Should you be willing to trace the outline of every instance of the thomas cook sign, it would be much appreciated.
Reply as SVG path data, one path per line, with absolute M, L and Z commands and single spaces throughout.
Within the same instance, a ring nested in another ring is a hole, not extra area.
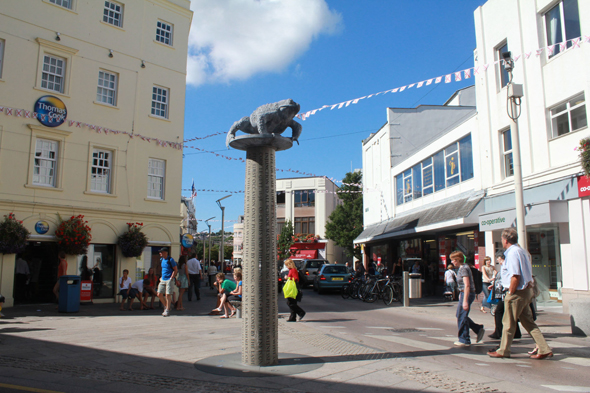
M 57 127 L 64 123 L 67 117 L 67 109 L 63 101 L 56 97 L 47 95 L 40 98 L 36 101 L 34 110 L 36 114 L 38 121 L 45 126 L 50 127 Z

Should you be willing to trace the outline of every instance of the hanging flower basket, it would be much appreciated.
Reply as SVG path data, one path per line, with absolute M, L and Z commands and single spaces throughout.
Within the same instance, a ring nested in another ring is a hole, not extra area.
M 87 253 L 87 250 L 92 237 L 90 228 L 82 215 L 71 216 L 71 218 L 63 222 L 62 220 L 55 233 L 58 243 L 59 249 L 70 255 L 83 255 Z
M 585 138 L 579 141 L 579 145 L 575 150 L 579 151 L 580 162 L 586 177 L 590 177 L 590 138 Z
M 121 249 L 123 256 L 128 257 L 138 257 L 142 255 L 143 251 L 147 245 L 148 239 L 146 235 L 141 231 L 143 223 L 127 223 L 128 227 L 128 231 L 120 236 L 119 236 L 118 240 L 118 244 Z
M 26 248 L 28 237 L 30 233 L 24 226 L 22 221 L 16 220 L 14 213 L 9 213 L 9 215 L 5 215 L 3 220 L 0 224 L 0 252 L 3 254 L 13 254 L 22 252 Z

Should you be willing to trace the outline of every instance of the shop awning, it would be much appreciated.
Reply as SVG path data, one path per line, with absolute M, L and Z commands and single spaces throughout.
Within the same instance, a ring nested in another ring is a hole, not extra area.
M 525 205 L 525 225 L 536 225 L 552 223 L 558 223 L 569 222 L 567 201 L 555 200 L 529 204 Z M 479 229 L 483 232 L 487 231 L 500 230 L 516 225 L 516 210 L 513 208 L 483 213 L 479 215 Z
M 404 236 L 409 234 L 423 232 L 432 231 L 445 228 L 451 229 L 477 224 L 479 215 L 483 212 L 483 205 L 481 202 L 484 196 L 484 192 L 469 192 L 413 210 L 399 214 L 395 217 L 386 221 L 369 226 L 354 240 L 355 244 L 371 242 Z
M 291 256 L 291 258 L 295 258 L 312 259 L 317 259 L 317 250 L 297 250 L 295 254 Z

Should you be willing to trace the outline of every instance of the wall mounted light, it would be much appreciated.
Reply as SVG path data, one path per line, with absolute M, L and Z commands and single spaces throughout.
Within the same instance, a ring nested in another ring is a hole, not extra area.
M 146 68 L 146 66 L 144 60 L 142 60 L 141 63 L 141 68 Z
M 112 58 L 114 57 L 113 52 L 113 50 L 111 49 L 109 49 L 109 55 L 107 55 L 111 58 Z
M 56 36 L 55 39 L 56 41 L 60 41 L 61 40 L 60 35 L 60 33 L 58 32 L 56 32 Z

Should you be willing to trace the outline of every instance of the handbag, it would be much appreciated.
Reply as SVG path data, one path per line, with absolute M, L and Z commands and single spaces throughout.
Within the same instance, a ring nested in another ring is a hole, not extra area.
M 498 304 L 500 299 L 498 298 L 494 298 L 494 290 L 490 291 L 487 300 L 487 302 L 492 305 L 494 304 Z
M 295 299 L 297 296 L 298 292 L 296 284 L 294 280 L 290 278 L 289 278 L 285 284 L 284 283 L 283 289 L 284 297 L 287 298 L 291 298 Z

